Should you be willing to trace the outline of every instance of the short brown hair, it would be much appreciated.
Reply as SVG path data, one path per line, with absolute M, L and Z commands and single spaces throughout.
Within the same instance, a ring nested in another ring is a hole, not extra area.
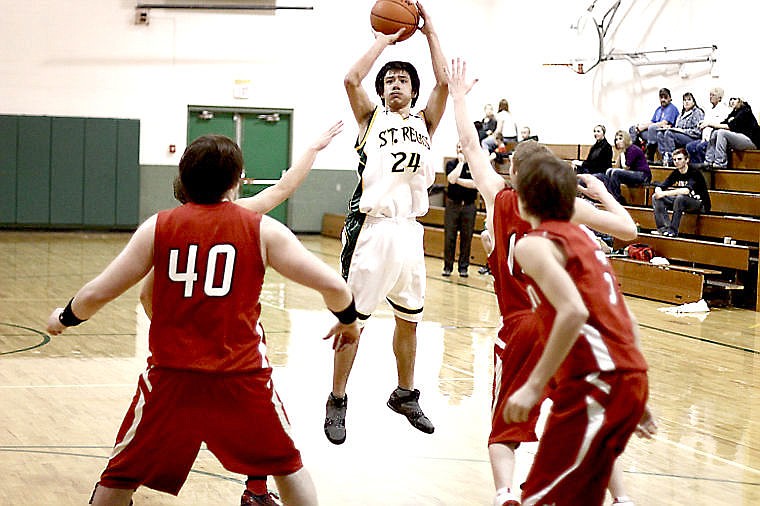
M 526 210 L 543 221 L 548 220 L 569 221 L 573 214 L 577 188 L 577 177 L 571 166 L 550 153 L 548 154 L 535 154 L 522 162 L 517 177 L 516 190 Z
M 531 140 L 518 143 L 513 153 L 512 157 L 513 171 L 517 172 L 521 163 L 528 158 L 537 154 L 552 154 L 550 150 L 546 146 L 539 144 L 537 141 Z
M 239 182 L 243 167 L 243 158 L 240 148 L 230 138 L 220 135 L 204 135 L 194 140 L 185 150 L 179 163 L 179 176 L 182 191 L 180 195 L 188 201 L 200 204 L 210 204 L 220 202 L 226 192 L 232 188 Z

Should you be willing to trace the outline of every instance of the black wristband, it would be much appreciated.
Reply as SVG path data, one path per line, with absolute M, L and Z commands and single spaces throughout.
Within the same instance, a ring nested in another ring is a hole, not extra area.
M 73 299 L 73 297 L 68 303 L 64 309 L 59 315 L 59 320 L 61 324 L 67 327 L 75 326 L 80 324 L 86 320 L 79 319 L 73 312 L 71 306 Z
M 337 318 L 342 324 L 351 324 L 357 319 L 358 315 L 355 305 L 355 301 L 352 296 L 352 300 L 348 307 L 341 311 L 331 311 Z

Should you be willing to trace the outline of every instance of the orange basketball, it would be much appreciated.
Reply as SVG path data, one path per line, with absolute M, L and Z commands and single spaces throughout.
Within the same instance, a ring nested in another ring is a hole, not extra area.
M 402 28 L 406 28 L 397 41 L 402 41 L 407 39 L 412 36 L 418 27 L 419 19 L 419 12 L 415 3 L 410 0 L 378 0 L 372 8 L 370 18 L 372 27 L 375 31 L 390 35 L 395 33 Z

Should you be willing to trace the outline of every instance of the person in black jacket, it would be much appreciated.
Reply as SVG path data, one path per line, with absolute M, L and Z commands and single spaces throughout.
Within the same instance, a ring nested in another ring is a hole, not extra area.
M 593 132 L 595 140 L 595 144 L 591 148 L 585 161 L 574 160 L 573 163 L 577 173 L 587 173 L 591 174 L 604 173 L 612 166 L 613 152 L 612 147 L 606 139 L 606 128 L 602 125 L 596 125 Z
M 679 148 L 673 152 L 673 159 L 676 169 L 666 178 L 664 182 L 656 186 L 652 199 L 655 221 L 657 228 L 652 234 L 673 237 L 677 236 L 682 214 L 686 212 L 700 213 L 709 211 L 711 207 L 710 197 L 705 179 L 700 170 L 688 165 L 689 158 L 685 149 Z M 670 220 L 667 213 L 670 208 L 674 213 Z
M 708 145 L 705 157 L 705 163 L 714 168 L 727 168 L 727 149 L 732 148 L 738 150 L 757 149 L 760 144 L 760 127 L 749 104 L 740 98 L 737 98 L 733 106 L 733 110 L 723 122 L 710 125 L 715 129 L 712 134 Z
M 475 201 L 477 197 L 477 191 L 462 151 L 461 143 L 457 143 L 457 159 L 448 161 L 445 167 L 448 183 L 446 193 L 446 199 L 444 221 L 445 232 L 444 251 L 444 265 L 442 276 L 448 277 L 452 273 L 456 248 L 457 234 L 459 234 L 460 250 L 458 261 L 458 272 L 460 277 L 468 277 L 468 270 L 476 213 Z

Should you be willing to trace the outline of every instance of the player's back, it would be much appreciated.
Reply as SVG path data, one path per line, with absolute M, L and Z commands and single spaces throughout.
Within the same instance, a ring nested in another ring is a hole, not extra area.
M 579 338 L 558 371 L 557 379 L 567 376 L 579 377 L 594 371 L 610 371 L 614 370 L 645 371 L 647 367 L 643 356 L 635 344 L 633 325 L 610 263 L 587 228 L 563 221 L 545 221 L 529 234 L 540 235 L 559 243 L 567 259 L 565 268 L 575 284 L 589 312 L 587 323 L 583 327 Z M 549 329 L 556 313 L 541 292 L 537 290 L 541 302 L 537 308 L 538 313 Z
M 261 329 L 258 323 L 260 308 L 259 300 L 265 269 L 260 250 L 260 215 L 229 202 L 210 205 L 187 204 L 158 214 L 155 234 L 154 257 L 155 280 L 153 294 L 153 315 L 150 332 L 150 364 L 160 367 L 217 372 L 251 371 L 269 367 L 265 357 Z

